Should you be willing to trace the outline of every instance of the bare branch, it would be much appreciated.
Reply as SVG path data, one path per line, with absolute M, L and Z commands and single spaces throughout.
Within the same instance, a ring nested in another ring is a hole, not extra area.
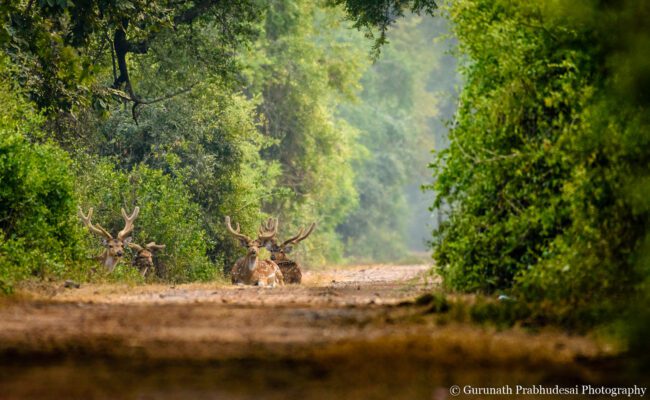
M 207 11 L 212 7 L 220 3 L 220 0 L 204 0 L 199 2 L 193 7 L 174 17 L 174 25 L 185 24 L 190 23 L 201 15 Z
M 113 88 L 106 88 L 106 90 L 116 97 L 124 101 L 133 102 L 132 113 L 133 118 L 137 125 L 137 118 L 138 114 L 137 111 L 139 106 L 144 105 L 149 105 L 164 101 L 189 92 L 199 83 L 196 82 L 187 87 L 152 100 L 147 100 L 139 98 L 134 92 L 130 84 L 127 85 L 127 89 L 129 93 Z
M 29 15 L 30 12 L 34 2 L 34 0 L 29 0 L 28 4 L 26 8 L 25 13 L 27 15 Z

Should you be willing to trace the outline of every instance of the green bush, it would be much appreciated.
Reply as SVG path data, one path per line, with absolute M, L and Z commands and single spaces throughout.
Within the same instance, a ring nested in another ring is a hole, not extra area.
M 75 211 L 74 178 L 70 171 L 70 160 L 64 152 L 52 144 L 31 144 L 19 131 L 21 127 L 20 123 L 12 121 L 4 115 L 0 124 L 0 291 L 9 292 L 17 281 L 33 276 L 45 277 L 52 275 L 60 277 L 68 275 L 81 267 L 78 263 L 81 252 L 80 241 L 81 233 L 75 223 Z M 11 100 L 4 98 L 7 102 L 0 101 L 8 105 Z
M 498 289 L 513 289 L 519 298 L 537 303 L 537 315 L 548 314 L 562 322 L 597 322 L 614 313 L 636 290 L 644 275 L 634 258 L 647 230 L 649 211 L 647 200 L 640 202 L 635 188 L 647 180 L 650 143 L 646 109 L 614 95 L 620 77 L 603 65 L 619 57 L 608 53 L 610 39 L 600 21 L 612 21 L 610 10 L 570 6 L 555 7 L 546 2 L 485 1 L 455 1 L 449 11 L 463 54 L 469 58 L 463 69 L 466 80 L 459 111 L 450 136 L 450 148 L 437 154 L 433 165 L 437 198 L 435 207 L 449 211 L 446 223 L 435 233 L 435 257 L 447 285 L 459 290 L 492 292 Z
M 130 213 L 136 205 L 140 207 L 140 213 L 135 223 L 132 235 L 134 242 L 142 245 L 151 241 L 168 246 L 165 250 L 156 254 L 155 259 L 161 278 L 172 282 L 203 281 L 214 279 L 219 276 L 220 270 L 206 257 L 207 243 L 198 205 L 192 202 L 188 190 L 180 180 L 164 174 L 160 170 L 152 169 L 144 165 L 139 165 L 129 172 L 123 172 L 115 168 L 111 162 L 105 159 L 80 158 L 76 164 L 80 202 L 86 211 L 90 206 L 95 208 L 93 220 L 107 229 L 114 235 L 123 228 L 124 222 L 119 209 L 124 208 Z M 87 233 L 88 241 L 92 249 L 91 255 L 100 254 L 99 240 Z M 122 264 L 122 269 L 132 269 L 127 261 Z M 129 275 L 122 270 L 116 274 Z

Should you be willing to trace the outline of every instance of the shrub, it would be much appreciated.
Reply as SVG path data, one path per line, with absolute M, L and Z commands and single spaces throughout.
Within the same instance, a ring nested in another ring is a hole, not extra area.
M 23 124 L 4 113 L 0 123 L 0 291 L 9 292 L 16 282 L 29 276 L 45 277 L 49 275 L 62 276 L 73 272 L 82 265 L 75 266 L 82 254 L 80 244 L 81 233 L 75 223 L 75 208 L 74 181 L 70 169 L 70 161 L 65 152 L 50 144 L 30 144 L 21 132 Z M 7 97 L 3 88 L 0 103 L 10 108 L 13 100 Z
M 106 228 L 114 235 L 125 225 L 119 209 L 124 207 L 129 213 L 136 206 L 140 206 L 140 213 L 132 235 L 134 242 L 142 245 L 151 241 L 168 246 L 165 250 L 156 254 L 155 258 L 161 277 L 171 282 L 204 281 L 214 279 L 219 275 L 219 270 L 206 256 L 207 244 L 205 232 L 203 228 L 198 205 L 192 202 L 188 190 L 180 180 L 164 174 L 161 170 L 153 169 L 143 165 L 138 165 L 129 172 L 119 171 L 110 161 L 88 158 L 81 158 L 77 161 L 76 168 L 79 179 L 79 190 L 80 202 L 85 208 L 94 207 L 95 213 L 93 220 Z M 98 247 L 99 240 L 88 235 L 89 243 L 95 243 L 93 251 L 97 253 L 101 251 Z M 121 268 L 132 268 L 125 262 Z
M 504 1 L 457 1 L 449 8 L 462 51 L 470 60 L 464 66 L 466 85 L 462 92 L 460 108 L 451 133 L 449 149 L 438 153 L 433 165 L 437 198 L 435 207 L 449 208 L 449 218 L 435 234 L 435 255 L 447 285 L 455 289 L 491 292 L 498 289 L 513 289 L 519 298 L 536 302 L 538 316 L 545 313 L 565 323 L 601 321 L 616 310 L 636 291 L 644 274 L 635 261 L 638 248 L 647 231 L 649 211 L 647 200 L 639 202 L 636 187 L 648 180 L 647 167 L 650 157 L 647 112 L 615 95 L 611 88 L 617 85 L 620 77 L 603 68 L 607 55 L 609 37 L 598 24 L 612 16 L 595 6 L 589 13 L 567 5 L 555 10 L 543 1 L 524 3 Z

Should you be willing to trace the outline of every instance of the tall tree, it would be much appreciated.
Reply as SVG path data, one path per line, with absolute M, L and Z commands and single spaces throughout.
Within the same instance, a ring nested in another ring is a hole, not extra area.
M 160 63 L 161 68 L 171 68 L 178 73 L 183 69 L 181 65 L 169 65 L 166 50 L 160 43 L 166 41 L 172 41 L 193 56 L 193 67 L 200 66 L 220 75 L 233 74 L 234 49 L 255 33 L 253 28 L 260 14 L 260 5 L 254 0 L 227 1 L 211 0 L 181 1 L 165 0 L 152 1 L 132 0 L 82 0 L 73 2 L 65 0 L 29 0 L 11 2 L 0 9 L 2 20 L 0 39 L 3 48 L 20 68 L 18 78 L 39 106 L 52 112 L 57 111 L 75 112 L 76 106 L 89 104 L 90 94 L 102 96 L 112 95 L 131 104 L 135 118 L 138 105 L 156 103 L 188 88 L 162 85 L 163 93 L 139 93 L 133 81 L 133 60 L 129 61 L 129 56 L 152 54 Z M 96 82 L 97 73 L 107 62 L 112 64 L 113 77 L 109 83 Z M 195 34 L 206 26 L 214 26 L 211 38 Z
M 341 23 L 342 15 L 339 10 L 327 9 L 312 1 L 275 0 L 269 3 L 264 26 L 265 36 L 258 41 L 244 60 L 252 66 L 245 74 L 248 85 L 244 90 L 252 96 L 260 96 L 260 131 L 275 143 L 262 153 L 266 159 L 279 161 L 283 172 L 278 181 L 279 190 L 273 197 L 265 199 L 265 210 L 280 217 L 282 235 L 294 234 L 300 225 L 318 221 L 318 227 L 310 239 L 299 248 L 312 255 L 312 260 L 323 264 L 326 259 L 335 260 L 341 256 L 341 247 L 335 229 L 355 203 L 356 198 L 350 161 L 355 151 L 354 132 L 344 121 L 335 115 L 337 103 L 351 99 L 358 88 L 358 80 L 366 63 L 364 50 L 358 46 L 359 35 L 350 31 Z

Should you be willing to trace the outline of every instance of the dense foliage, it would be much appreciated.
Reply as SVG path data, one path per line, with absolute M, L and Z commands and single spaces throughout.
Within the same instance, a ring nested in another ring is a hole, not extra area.
M 364 31 L 367 37 L 376 39 L 373 49 L 377 56 L 381 47 L 388 42 L 387 33 L 390 27 L 395 23 L 397 19 L 404 16 L 406 12 L 420 14 L 422 13 L 431 15 L 438 6 L 436 0 L 386 0 L 382 1 L 370 0 L 328 0 L 329 4 L 340 5 L 346 10 L 349 19 L 354 20 L 354 27 Z
M 254 1 L 243 0 L 223 2 L 214 0 L 179 2 L 171 0 L 144 1 L 136 0 L 45 1 L 18 0 L 3 3 L 0 7 L 0 46 L 18 67 L 15 77 L 26 90 L 37 105 L 49 113 L 57 123 L 56 131 L 61 137 L 66 135 L 64 123 L 68 122 L 90 105 L 99 106 L 114 95 L 132 104 L 133 116 L 137 116 L 138 106 L 149 104 L 179 90 L 178 83 L 186 83 L 185 89 L 207 73 L 215 76 L 228 77 L 236 72 L 234 61 L 236 48 L 252 38 L 262 5 Z M 156 61 L 156 73 L 161 78 L 156 86 L 144 89 L 139 86 L 140 69 L 134 67 L 134 60 L 140 58 Z M 110 85 L 97 85 L 98 81 L 111 82 Z
M 159 170 L 151 169 L 144 165 L 139 165 L 127 173 L 116 169 L 110 162 L 89 159 L 77 161 L 78 192 L 82 209 L 86 210 L 94 205 L 93 223 L 98 223 L 114 235 L 124 227 L 124 221 L 120 213 L 120 208 L 125 208 L 129 213 L 137 204 L 141 210 L 135 224 L 135 229 L 131 235 L 134 243 L 143 245 L 152 241 L 166 245 L 166 249 L 157 256 L 157 273 L 159 277 L 174 282 L 214 279 L 220 272 L 208 259 L 206 255 L 207 247 L 206 234 L 202 226 L 199 206 L 190 200 L 191 195 L 181 179 L 165 175 Z M 86 235 L 92 250 L 87 256 L 91 257 L 101 253 L 100 238 Z
M 0 103 L 3 109 L 0 119 L 0 291 L 10 291 L 15 282 L 30 276 L 48 277 L 61 275 L 67 270 L 75 270 L 81 260 L 79 241 L 81 233 L 76 224 L 73 175 L 70 170 L 71 161 L 65 153 L 52 144 L 32 144 L 27 139 L 28 133 L 37 134 L 41 120 L 37 113 L 20 95 L 20 91 L 8 83 L 6 73 L 8 69 L 6 61 L 3 57 L 0 63 Z
M 356 203 L 357 194 L 350 161 L 356 151 L 355 132 L 345 121 L 335 115 L 337 105 L 350 99 L 358 88 L 358 81 L 365 65 L 363 51 L 359 41 L 341 22 L 343 16 L 338 12 L 324 9 L 311 1 L 270 1 L 263 29 L 264 34 L 246 56 L 244 62 L 251 66 L 246 75 L 246 91 L 259 98 L 260 132 L 273 143 L 262 152 L 265 160 L 278 160 L 282 172 L 278 179 L 277 190 L 263 200 L 265 211 L 280 218 L 280 238 L 289 237 L 296 234 L 300 226 L 306 226 L 312 222 L 317 222 L 318 228 L 310 239 L 296 249 L 300 257 L 308 256 L 311 262 L 321 264 L 341 260 L 342 247 L 335 230 Z
M 92 279 L 103 274 L 90 268 L 93 258 L 101 252 L 100 241 L 83 228 L 75 213 L 78 206 L 95 208 L 95 220 L 115 233 L 123 222 L 118 209 L 142 209 L 134 228 L 134 241 L 144 243 L 154 240 L 168 248 L 156 257 L 158 278 L 177 282 L 212 279 L 227 271 L 241 251 L 223 227 L 224 215 L 230 215 L 251 235 L 263 218 L 273 214 L 281 219 L 280 237 L 290 236 L 300 227 L 314 221 L 319 225 L 311 240 L 300 246 L 298 255 L 312 265 L 341 260 L 345 245 L 336 229 L 357 205 L 360 180 L 355 179 L 352 162 L 367 150 L 357 140 L 359 133 L 337 114 L 339 106 L 356 98 L 360 78 L 367 67 L 368 42 L 347 24 L 344 12 L 333 3 L 277 0 L 269 3 L 250 0 L 224 2 L 209 0 L 180 2 L 167 0 L 147 1 L 122 0 L 68 1 L 17 0 L 0 4 L 0 47 L 7 61 L 2 67 L 3 110 L 2 221 L 2 277 L 4 288 L 31 274 Z M 139 279 L 128 256 L 110 279 Z M 400 3 L 392 6 L 399 16 L 405 9 L 428 10 L 427 5 Z M 364 17 L 363 27 L 374 25 L 383 32 L 392 24 Z M 359 8 L 346 7 L 351 19 L 359 17 Z
M 637 290 L 647 273 L 637 254 L 648 229 L 647 184 L 650 158 L 647 105 L 634 85 L 627 86 L 627 80 L 647 75 L 647 65 L 638 61 L 635 51 L 644 37 L 636 21 L 649 10 L 640 1 L 620 2 L 624 7 L 610 9 L 589 1 L 565 3 L 542 1 L 479 0 L 453 2 L 448 10 L 463 55 L 469 59 L 462 70 L 466 81 L 450 138 L 450 148 L 438 153 L 434 164 L 436 207 L 448 210 L 448 221 L 436 232 L 435 255 L 448 287 L 469 291 L 493 291 L 513 288 L 523 298 L 539 302 L 541 311 L 567 319 L 590 321 L 601 319 Z
M 95 121 L 91 131 L 95 136 L 86 148 L 101 156 L 110 156 L 120 169 L 128 171 L 140 165 L 145 165 L 171 176 L 178 184 L 186 186 L 190 195 L 186 200 L 199 206 L 201 216 L 198 221 L 206 233 L 207 251 L 211 261 L 229 264 L 236 256 L 235 242 L 226 235 L 223 225 L 224 216 L 228 214 L 247 227 L 251 227 L 261 219 L 260 200 L 274 190 L 275 179 L 279 172 L 276 163 L 264 161 L 260 155 L 260 150 L 271 144 L 259 134 L 253 121 L 255 101 L 249 100 L 216 83 L 205 82 L 186 95 L 144 108 L 140 114 L 138 125 L 133 120 L 129 110 L 114 110 L 107 119 Z M 141 82 L 148 82 L 144 76 Z

